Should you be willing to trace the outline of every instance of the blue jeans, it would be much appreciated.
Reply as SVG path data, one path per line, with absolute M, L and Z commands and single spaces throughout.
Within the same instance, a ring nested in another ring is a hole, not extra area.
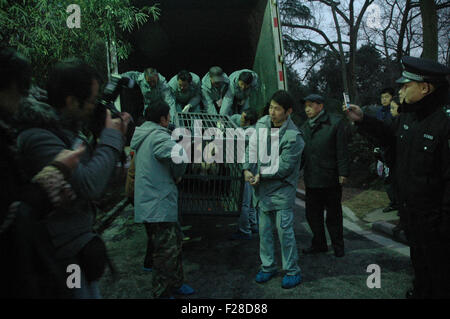
M 260 258 L 262 263 L 261 270 L 265 272 L 272 272 L 277 270 L 275 259 L 275 251 L 273 231 L 274 224 L 276 227 L 281 247 L 282 267 L 287 273 L 287 275 L 296 275 L 300 273 L 300 268 L 298 264 L 298 253 L 293 225 L 294 223 L 294 214 L 293 209 L 285 209 L 287 210 L 269 211 L 265 211 L 261 210 L 259 216 L 260 253 Z
M 257 216 L 256 211 L 252 204 L 253 191 L 251 186 L 249 182 L 245 182 L 243 198 L 241 213 L 239 219 L 239 231 L 250 236 L 252 232 L 252 227 L 256 227 L 257 223 Z

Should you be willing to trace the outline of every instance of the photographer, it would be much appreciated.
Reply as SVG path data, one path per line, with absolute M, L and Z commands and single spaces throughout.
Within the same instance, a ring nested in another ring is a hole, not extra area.
M 130 117 L 129 113 L 122 113 L 120 118 L 112 119 L 109 109 L 107 110 L 104 128 L 100 135 L 100 140 L 95 149 L 89 148 L 82 158 L 70 181 L 78 198 L 74 204 L 63 209 L 55 209 L 45 220 L 59 265 L 65 271 L 69 264 L 78 264 L 81 269 L 81 288 L 72 290 L 73 298 L 99 298 L 100 296 L 96 281 L 102 276 L 107 259 L 105 244 L 93 231 L 94 215 L 95 211 L 91 201 L 100 198 L 105 189 L 123 149 L 125 141 L 124 137 Z M 18 147 L 30 177 L 50 162 L 55 155 L 63 149 L 78 143 L 80 127 L 91 119 L 96 108 L 100 85 L 98 76 L 94 69 L 78 59 L 68 59 L 56 64 L 49 75 L 47 89 L 49 106 L 43 103 L 26 106 L 21 110 L 22 130 L 18 138 Z
M 71 175 L 71 170 L 77 166 L 84 147 L 75 151 L 63 150 L 46 166 L 32 178 L 26 179 L 17 160 L 18 154 L 15 146 L 16 130 L 11 120 L 19 108 L 19 103 L 27 94 L 30 83 L 31 69 L 30 63 L 13 49 L 0 49 L 0 74 L 3 75 L 0 80 L 0 139 L 2 154 L 0 161 L 0 179 L 2 183 L 0 198 L 0 298 L 56 298 L 62 291 L 62 285 L 57 283 L 58 279 L 63 280 L 62 273 L 55 271 L 54 267 L 56 263 L 52 258 L 52 250 L 47 240 L 46 236 L 42 236 L 42 227 L 38 221 L 52 209 L 70 202 L 74 198 L 74 194 L 66 179 Z

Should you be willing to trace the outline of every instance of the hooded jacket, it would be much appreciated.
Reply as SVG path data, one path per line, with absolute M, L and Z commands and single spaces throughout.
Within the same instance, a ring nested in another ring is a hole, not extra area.
M 56 251 L 57 258 L 69 258 L 77 255 L 87 242 L 97 235 L 93 232 L 94 214 L 94 208 L 91 201 L 102 196 L 118 161 L 125 141 L 121 133 L 115 129 L 105 128 L 101 133 L 99 143 L 95 149 L 89 148 L 90 144 L 86 143 L 87 148 L 69 181 L 78 198 L 71 207 L 58 208 L 51 212 L 46 219 L 45 223 Z M 23 103 L 19 112 L 18 121 L 22 130 L 18 137 L 17 142 L 19 153 L 28 178 L 33 176 L 53 160 L 58 153 L 64 149 L 70 149 L 73 144 L 78 137 L 76 133 L 61 125 L 62 121 L 58 113 L 51 107 L 44 103 L 29 100 Z
M 183 149 L 177 149 L 178 144 L 171 139 L 171 134 L 168 129 L 150 121 L 148 121 L 135 129 L 130 146 L 135 152 L 135 191 L 134 195 L 135 213 L 135 221 L 139 223 L 177 222 L 178 218 L 178 190 L 175 183 L 177 179 L 183 175 L 186 169 L 188 160 L 186 154 Z M 176 164 L 180 159 L 184 159 L 184 163 Z

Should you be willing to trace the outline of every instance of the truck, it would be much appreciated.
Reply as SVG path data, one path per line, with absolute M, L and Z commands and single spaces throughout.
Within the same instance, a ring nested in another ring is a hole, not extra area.
M 229 75 L 236 70 L 251 69 L 260 76 L 261 90 L 250 97 L 250 105 L 261 111 L 272 94 L 279 89 L 287 89 L 285 68 L 283 61 L 283 52 L 279 14 L 276 0 L 166 0 L 161 1 L 135 0 L 134 5 L 138 7 L 158 3 L 161 10 L 160 20 L 149 22 L 128 36 L 133 50 L 128 59 L 119 64 L 119 74 L 130 70 L 141 71 L 148 67 L 155 67 L 168 81 L 182 69 L 196 73 L 201 78 L 206 74 L 211 66 L 218 65 Z M 141 114 L 143 105 L 141 92 L 137 88 L 129 92 L 124 92 L 121 97 L 122 109 L 129 112 L 136 118 Z
M 127 60 L 119 64 L 119 74 L 130 70 L 141 71 L 148 67 L 156 68 L 168 81 L 182 69 L 195 73 L 202 78 L 212 66 L 218 65 L 229 75 L 236 70 L 251 69 L 259 75 L 260 89 L 250 96 L 250 106 L 261 112 L 271 95 L 279 89 L 287 89 L 278 6 L 276 0 L 165 0 L 159 2 L 161 13 L 160 20 L 149 22 L 130 35 L 129 40 L 134 50 Z M 222 163 L 205 171 L 201 164 L 189 164 L 187 171 L 179 187 L 180 194 L 179 205 L 182 214 L 220 215 L 235 216 L 240 213 L 244 183 L 239 164 Z M 123 91 L 121 98 L 121 108 L 137 118 L 143 113 L 143 98 L 139 88 L 129 91 Z M 216 115 L 215 122 L 230 123 L 229 118 Z M 134 6 L 152 5 L 152 2 L 136 0 Z M 203 118 L 200 113 L 196 118 Z

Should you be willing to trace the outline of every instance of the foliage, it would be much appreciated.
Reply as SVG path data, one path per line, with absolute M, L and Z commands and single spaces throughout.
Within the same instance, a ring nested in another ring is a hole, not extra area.
M 123 33 L 130 32 L 146 23 L 151 18 L 156 21 L 161 13 L 157 5 L 139 9 L 131 5 L 129 0 L 98 0 L 94 1 L 84 0 L 56 0 L 18 1 L 0 0 L 0 41 L 1 45 L 14 47 L 30 59 L 33 66 L 33 74 L 38 76 L 38 82 L 42 82 L 48 68 L 53 63 L 64 58 L 73 56 L 83 58 L 89 63 L 93 64 L 105 74 L 106 54 L 105 42 L 109 39 L 116 38 L 117 56 L 119 60 L 125 59 L 130 54 L 131 46 L 124 40 Z M 66 22 L 72 11 L 66 12 L 67 7 L 71 4 L 79 5 L 81 12 L 81 28 L 71 28 L 67 26 Z
M 371 45 L 365 45 L 360 47 L 356 53 L 356 62 L 355 73 L 356 85 L 360 93 L 361 105 L 375 104 L 379 103 L 379 92 L 384 87 L 391 86 L 395 88 L 395 80 L 399 75 L 400 66 L 392 61 L 382 58 L 378 50 Z M 323 59 L 317 70 L 313 70 L 308 77 L 306 86 L 309 90 L 318 92 L 336 103 L 339 103 L 335 106 L 339 109 L 342 102 L 342 93 L 344 89 L 342 83 L 341 79 L 338 75 L 341 68 L 340 61 L 335 55 L 330 52 Z

